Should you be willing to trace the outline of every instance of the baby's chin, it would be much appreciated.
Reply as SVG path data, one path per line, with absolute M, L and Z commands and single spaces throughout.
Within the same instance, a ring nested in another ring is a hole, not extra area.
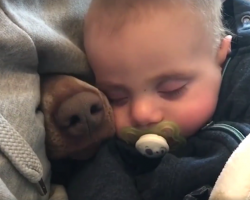
M 200 131 L 205 125 L 203 126 L 190 129 L 183 129 L 180 134 L 182 136 L 185 138 L 188 138 L 194 135 Z

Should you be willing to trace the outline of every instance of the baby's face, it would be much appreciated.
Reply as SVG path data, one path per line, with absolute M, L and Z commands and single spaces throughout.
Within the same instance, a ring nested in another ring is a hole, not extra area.
M 114 111 L 115 122 L 118 135 L 123 127 L 132 126 L 138 128 L 144 128 L 149 127 L 163 120 L 173 121 L 179 125 L 183 136 L 190 136 L 209 121 L 215 110 L 222 78 L 221 75 L 221 65 L 225 58 L 230 47 L 230 40 L 223 40 L 221 47 L 218 51 L 217 56 L 213 53 L 212 46 L 212 40 L 206 32 L 199 17 L 190 14 L 189 9 L 177 7 L 179 9 L 170 9 L 166 12 L 159 11 L 137 23 L 130 22 L 119 31 L 111 35 L 103 34 L 93 28 L 85 32 L 85 49 L 90 63 L 95 73 L 98 88 L 106 94 L 110 101 Z

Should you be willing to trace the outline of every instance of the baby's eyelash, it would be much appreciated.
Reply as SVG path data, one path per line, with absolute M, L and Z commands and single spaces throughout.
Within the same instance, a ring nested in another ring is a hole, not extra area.
M 182 87 L 172 91 L 164 92 L 160 92 L 164 98 L 173 99 L 175 99 L 181 97 L 183 94 L 187 89 L 186 85 L 182 86 Z
M 127 98 L 123 98 L 115 99 L 108 98 L 109 101 L 111 105 L 116 106 L 121 106 L 125 104 L 126 104 L 127 100 Z

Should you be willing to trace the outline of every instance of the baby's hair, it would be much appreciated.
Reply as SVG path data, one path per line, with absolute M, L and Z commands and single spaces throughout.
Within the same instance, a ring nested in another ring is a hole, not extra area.
M 125 23 L 141 19 L 139 18 L 144 15 L 150 17 L 148 12 L 144 11 L 152 11 L 154 7 L 166 8 L 162 5 L 167 5 L 171 4 L 179 3 L 183 4 L 183 6 L 187 5 L 192 12 L 198 12 L 203 19 L 205 28 L 213 34 L 214 42 L 214 48 L 219 48 L 221 40 L 225 37 L 227 31 L 224 26 L 222 20 L 222 0 L 92 0 L 89 10 L 86 16 L 86 20 L 88 21 L 88 17 L 92 19 L 90 24 L 96 23 L 96 26 L 105 28 L 106 24 L 104 23 L 105 19 L 110 19 L 107 21 L 112 21 L 112 32 L 121 28 Z

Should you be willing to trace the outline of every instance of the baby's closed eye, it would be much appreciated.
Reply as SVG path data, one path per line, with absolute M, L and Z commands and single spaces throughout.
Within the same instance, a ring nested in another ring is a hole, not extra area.
M 110 90 L 112 91 L 104 92 L 110 102 L 113 106 L 121 106 L 125 104 L 128 100 L 128 96 L 124 91 L 120 91 L 118 90 L 114 91 Z
M 169 81 L 168 81 L 161 83 L 157 86 L 157 92 L 165 98 L 176 98 L 181 96 L 186 90 L 187 89 L 186 86 L 188 82 L 187 80 L 171 80 Z

